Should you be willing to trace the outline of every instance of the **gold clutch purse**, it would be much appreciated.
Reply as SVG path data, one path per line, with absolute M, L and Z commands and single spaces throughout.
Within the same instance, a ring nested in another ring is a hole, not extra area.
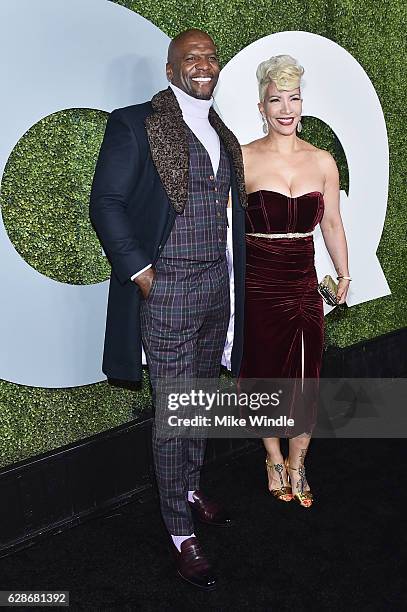
M 332 278 L 330 275 L 326 275 L 318 285 L 318 290 L 321 295 L 327 304 L 331 306 L 337 306 L 338 302 L 336 296 L 338 286 L 336 282 Z

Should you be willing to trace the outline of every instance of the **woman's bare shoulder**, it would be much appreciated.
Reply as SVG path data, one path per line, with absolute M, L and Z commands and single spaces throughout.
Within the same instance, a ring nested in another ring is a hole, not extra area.
M 311 152 L 322 161 L 326 161 L 333 160 L 332 156 L 327 150 L 319 148 L 304 140 L 300 140 L 302 149 Z
M 264 138 L 260 138 L 252 141 L 246 144 L 242 145 L 241 146 L 242 151 L 246 152 L 247 153 L 255 152 L 262 146 Z
M 258 139 L 243 145 L 241 145 L 242 155 L 245 163 L 250 163 L 250 160 L 256 159 L 256 155 L 262 150 L 261 144 L 263 139 Z
M 337 169 L 337 165 L 335 159 L 329 151 L 323 149 L 315 148 L 316 152 L 315 153 L 319 163 L 326 171 L 332 171 Z
M 303 140 L 301 141 L 303 150 L 312 153 L 319 164 L 327 168 L 334 166 L 336 167 L 336 163 L 335 160 L 329 151 L 317 147 L 306 141 Z

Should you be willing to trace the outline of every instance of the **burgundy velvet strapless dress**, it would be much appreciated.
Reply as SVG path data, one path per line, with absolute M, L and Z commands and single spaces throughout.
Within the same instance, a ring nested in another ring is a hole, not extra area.
M 243 359 L 239 378 L 318 378 L 322 359 L 324 319 L 322 298 L 317 290 L 317 278 L 314 263 L 314 245 L 312 236 L 297 238 L 271 238 L 249 236 L 250 233 L 274 234 L 311 232 L 322 219 L 324 211 L 323 195 L 316 191 L 293 198 L 273 191 L 261 190 L 249 194 L 246 216 L 246 286 L 244 342 Z M 308 405 L 308 410 L 313 414 L 315 409 Z

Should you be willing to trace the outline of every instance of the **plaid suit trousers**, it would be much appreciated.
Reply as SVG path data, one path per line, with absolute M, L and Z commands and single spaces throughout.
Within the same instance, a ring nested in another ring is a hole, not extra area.
M 215 261 L 204 262 L 160 257 L 155 266 L 156 275 L 148 298 L 142 302 L 141 315 L 142 338 L 148 364 L 153 393 L 157 381 L 170 378 L 184 379 L 205 378 L 215 378 L 219 376 L 221 359 L 227 332 L 230 308 L 229 299 L 229 279 L 226 258 L 222 257 Z M 199 489 L 200 470 L 203 462 L 207 439 L 197 439 L 174 437 L 168 439 L 157 436 L 157 426 L 153 423 L 153 454 L 162 514 L 168 531 L 174 535 L 190 535 L 194 530 L 190 509 L 187 500 L 187 491 Z

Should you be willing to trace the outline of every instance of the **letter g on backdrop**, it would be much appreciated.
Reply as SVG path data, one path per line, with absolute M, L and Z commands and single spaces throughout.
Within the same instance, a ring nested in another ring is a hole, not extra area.
M 0 181 L 11 152 L 21 137 L 38 121 L 51 114 L 68 108 L 88 108 L 110 111 L 114 108 L 142 102 L 167 85 L 164 67 L 169 39 L 161 30 L 134 12 L 105 0 L 0 0 L 0 21 L 3 25 L 0 41 L 0 61 L 2 81 L 8 87 L 0 97 Z M 18 254 L 10 240 L 0 215 L 0 379 L 28 386 L 60 388 L 87 385 L 104 379 L 101 366 L 108 282 L 79 286 L 55 281 L 36 271 Z M 356 117 L 353 125 L 351 113 L 346 114 L 347 126 L 342 118 L 337 120 L 338 107 L 323 97 L 318 109 L 316 95 L 306 92 L 305 112 L 320 118 L 333 128 L 341 142 L 348 160 L 351 192 L 343 210 L 346 228 L 351 239 L 352 272 L 365 270 L 371 260 L 368 285 L 353 295 L 351 305 L 389 294 L 389 289 L 375 254 L 382 230 L 387 200 L 388 172 L 388 146 L 383 114 L 372 84 L 358 63 L 345 51 L 327 39 L 303 32 L 286 32 L 267 37 L 258 42 L 259 61 L 276 53 L 291 53 L 304 64 L 312 86 L 334 91 L 338 75 L 331 70 L 314 83 L 312 76 L 314 62 L 323 63 L 323 53 L 334 46 L 337 50 L 336 62 L 344 62 L 352 68 L 347 77 L 347 88 L 368 95 L 368 108 L 375 126 L 373 140 L 366 140 L 365 130 L 361 131 Z M 255 43 L 237 55 L 222 71 L 217 100 L 224 119 L 236 132 L 241 142 L 257 136 L 256 91 L 253 67 L 258 58 L 251 55 Z M 240 89 L 249 92 L 240 109 L 233 96 L 228 100 L 228 85 L 243 82 L 248 84 Z M 240 114 L 246 112 L 248 103 L 253 104 L 246 134 L 243 121 L 235 112 L 238 106 Z M 357 238 L 363 242 L 364 252 L 356 250 Z M 373 187 L 367 183 L 372 180 L 377 193 L 372 201 Z M 370 215 L 370 235 L 366 234 L 366 224 Z M 233 79 L 239 64 L 239 80 Z
M 167 85 L 164 63 L 169 39 L 162 31 L 139 15 L 114 3 L 102 0 L 0 0 L 0 22 L 3 26 L 0 41 L 1 82 L 7 85 L 7 96 L 0 95 L 0 177 L 14 147 L 27 130 L 44 117 L 64 109 L 75 108 L 89 108 L 110 111 L 114 108 L 142 102 Z M 58 282 L 36 271 L 15 250 L 0 218 L 0 286 L 2 295 L 0 305 L 0 378 L 23 385 L 41 387 L 72 387 L 98 382 L 105 378 L 101 366 L 108 286 L 108 281 L 92 285 L 74 285 Z

